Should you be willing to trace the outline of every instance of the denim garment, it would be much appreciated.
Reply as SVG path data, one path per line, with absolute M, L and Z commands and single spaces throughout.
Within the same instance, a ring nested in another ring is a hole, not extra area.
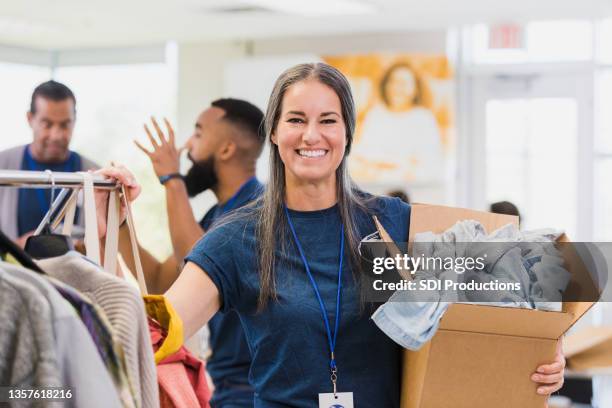
M 415 235 L 412 255 L 430 257 L 478 257 L 486 253 L 484 270 L 467 270 L 461 275 L 452 270 L 417 271 L 414 280 L 428 279 L 451 280 L 455 282 L 489 282 L 495 280 L 501 282 L 519 282 L 522 289 L 513 291 L 480 291 L 476 293 L 443 291 L 438 294 L 430 291 L 398 291 L 371 316 L 374 321 L 383 332 L 400 345 L 411 350 L 417 350 L 426 342 L 430 340 L 438 329 L 439 322 L 451 302 L 557 311 L 561 310 L 562 294 L 570 280 L 570 274 L 563 266 L 563 259 L 560 253 L 552 244 L 562 233 L 550 229 L 522 232 L 510 223 L 487 235 L 482 224 L 472 220 L 458 222 L 442 234 L 424 232 Z

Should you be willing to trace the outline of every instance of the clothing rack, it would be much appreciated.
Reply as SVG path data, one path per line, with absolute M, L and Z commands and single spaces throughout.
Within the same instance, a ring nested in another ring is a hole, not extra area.
M 29 171 L 23 170 L 0 170 L 0 186 L 21 187 L 54 188 L 54 186 L 59 188 L 66 187 L 77 187 L 83 185 L 83 179 L 78 173 L 62 172 Z M 94 174 L 93 179 L 94 187 L 113 190 L 119 187 L 118 182 L 107 179 L 103 176 Z
M 43 219 L 35 231 L 33 235 L 39 235 L 43 230 L 45 226 L 50 225 L 52 231 L 58 226 L 58 220 L 62 219 L 67 209 L 68 204 L 78 192 L 78 190 L 71 190 L 67 188 L 63 188 L 61 192 L 57 196 L 51 205 L 50 209 L 45 215 Z M 70 191 L 70 198 L 66 199 L 69 193 Z
M 0 170 L 0 187 L 21 187 L 44 188 L 58 188 L 62 189 L 51 204 L 50 210 L 46 213 L 44 218 L 36 230 L 35 234 L 40 234 L 43 228 L 47 225 L 51 225 L 52 230 L 57 227 L 57 220 L 62 218 L 67 206 L 69 200 L 66 200 L 71 188 L 78 187 L 83 185 L 83 179 L 78 173 L 62 172 L 40 171 L 10 170 Z M 117 182 L 96 174 L 92 175 L 94 187 L 102 189 L 114 190 L 120 187 Z M 71 197 L 77 192 L 71 191 Z

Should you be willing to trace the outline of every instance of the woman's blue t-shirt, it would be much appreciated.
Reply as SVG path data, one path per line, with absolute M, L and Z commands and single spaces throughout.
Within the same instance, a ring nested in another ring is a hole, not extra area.
M 286 253 L 276 250 L 276 290 L 279 301 L 270 301 L 264 311 L 256 313 L 259 292 L 258 241 L 255 228 L 256 218 L 251 215 L 245 215 L 211 230 L 195 245 L 186 260 L 195 263 L 208 274 L 217 287 L 222 299 L 222 311 L 236 310 L 240 316 L 252 356 L 252 363 L 249 378 L 255 389 L 255 407 L 312 407 L 318 405 L 318 394 L 332 392 L 329 367 L 329 347 L 319 305 L 295 244 L 290 236 L 286 237 Z M 401 358 L 400 347 L 380 331 L 370 318 L 373 308 L 360 304 L 360 291 L 351 271 L 348 249 L 345 248 L 340 320 L 335 354 L 338 367 L 338 392 L 354 392 L 355 407 L 399 407 Z M 335 321 L 341 222 L 338 207 L 334 206 L 325 210 L 304 212 L 289 210 L 297 234 L 326 308 L 330 322 Z M 361 239 L 377 230 L 371 215 L 376 215 L 395 242 L 407 242 L 410 207 L 397 198 L 381 197 L 369 197 L 368 213 L 359 211 L 354 220 Z

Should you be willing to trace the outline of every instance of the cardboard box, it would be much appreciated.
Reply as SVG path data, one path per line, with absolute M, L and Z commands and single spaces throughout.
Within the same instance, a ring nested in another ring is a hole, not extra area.
M 437 334 L 417 352 L 406 350 L 404 354 L 401 408 L 438 408 L 442 407 L 465 408 L 491 407 L 526 408 L 545 408 L 547 403 L 547 398 L 536 393 L 537 385 L 530 378 L 537 366 L 554 361 L 558 340 L 595 302 L 564 302 L 562 312 L 551 312 L 480 305 L 452 304 L 443 317 Z M 430 231 L 441 233 L 460 220 L 472 219 L 481 222 L 488 232 L 510 223 L 518 224 L 517 217 L 442 206 L 415 204 L 412 208 L 410 224 L 409 243 L 416 233 Z M 566 266 L 572 277 L 566 293 L 600 293 L 589 278 L 590 285 L 580 284 L 588 272 L 571 246 L 567 245 L 562 250 Z M 567 241 L 567 237 L 562 236 L 559 241 Z
M 600 327 L 587 327 L 577 332 L 563 338 L 563 347 L 567 362 L 568 368 L 577 373 L 588 374 L 604 374 L 608 375 L 612 374 L 612 326 L 602 326 Z

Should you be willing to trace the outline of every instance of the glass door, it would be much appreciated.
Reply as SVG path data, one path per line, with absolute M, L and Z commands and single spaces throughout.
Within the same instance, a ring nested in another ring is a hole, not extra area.
M 471 150 L 476 153 L 473 157 L 474 196 L 482 208 L 493 202 L 505 200 L 513 202 L 520 209 L 522 229 L 553 227 L 565 230 L 573 240 L 590 237 L 593 222 L 586 220 L 592 212 L 586 209 L 592 205 L 592 199 L 580 201 L 580 197 L 592 197 L 592 162 L 587 156 L 592 153 L 592 120 L 588 120 L 588 78 L 575 75 L 514 75 L 489 77 L 475 82 L 474 121 L 476 131 L 472 143 L 480 145 Z

